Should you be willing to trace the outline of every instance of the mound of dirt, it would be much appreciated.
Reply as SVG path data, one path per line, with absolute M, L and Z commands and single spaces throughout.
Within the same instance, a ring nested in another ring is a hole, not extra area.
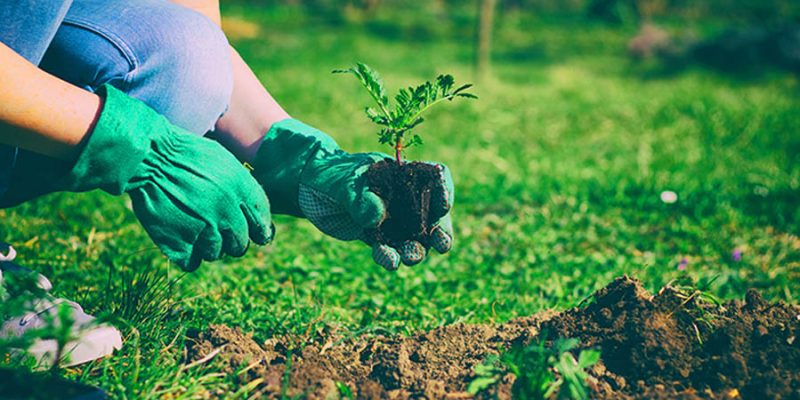
M 622 277 L 595 293 L 591 304 L 563 312 L 535 315 L 496 325 L 451 325 L 411 336 L 362 335 L 350 338 L 334 332 L 323 332 L 312 338 L 276 338 L 260 345 L 234 328 L 212 325 L 207 331 L 190 333 L 187 348 L 187 362 L 202 361 L 214 352 L 244 384 L 256 380 L 261 394 L 268 398 L 303 396 L 309 399 L 336 399 L 348 389 L 358 399 L 468 399 L 467 386 L 474 378 L 473 365 L 512 346 L 541 341 L 549 342 L 561 337 L 580 339 L 581 348 L 599 348 L 602 352 L 601 361 L 590 370 L 589 385 L 593 398 L 695 398 L 744 399 L 769 398 L 800 399 L 800 340 L 795 339 L 800 330 L 800 308 L 779 303 L 770 305 L 754 291 L 748 292 L 745 301 L 731 301 L 721 307 L 702 301 L 702 293 L 668 287 L 651 297 L 634 278 Z M 512 398 L 515 376 L 507 374 L 492 388 L 477 398 Z
M 748 291 L 744 302 L 732 301 L 721 307 L 702 301 L 699 292 L 680 291 L 666 286 L 656 296 L 650 296 L 636 280 L 625 277 L 616 280 L 594 295 L 594 302 L 585 308 L 572 309 L 542 324 L 541 329 L 559 337 L 577 337 L 583 347 L 596 347 L 602 349 L 602 373 L 595 372 L 600 393 L 608 393 L 608 398 L 619 398 L 620 392 L 631 396 L 649 398 L 732 398 L 740 396 L 745 399 L 800 398 L 800 344 L 794 338 L 800 331 L 800 308 L 779 303 L 770 306 L 755 290 Z

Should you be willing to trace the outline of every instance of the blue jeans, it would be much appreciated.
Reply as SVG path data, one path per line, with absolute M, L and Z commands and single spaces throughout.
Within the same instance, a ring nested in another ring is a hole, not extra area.
M 93 91 L 107 83 L 141 100 L 179 126 L 199 135 L 210 131 L 229 104 L 233 85 L 229 45 L 222 31 L 210 20 L 196 12 L 163 0 L 0 0 L 0 41 L 45 71 L 86 90 Z M 6 189 L 18 185 L 30 185 L 30 182 L 16 182 L 14 171 L 25 168 L 28 177 L 31 169 L 59 168 L 59 163 L 46 157 L 4 145 L 0 150 L 0 206 L 15 204 L 42 193 L 28 193 L 35 188 L 23 191 L 26 195 L 3 199 Z

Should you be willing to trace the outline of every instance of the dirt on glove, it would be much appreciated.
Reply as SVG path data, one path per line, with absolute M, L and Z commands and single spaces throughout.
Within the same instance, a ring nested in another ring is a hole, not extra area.
M 213 325 L 206 331 L 190 333 L 187 348 L 187 362 L 195 362 L 217 351 L 215 362 L 221 362 L 244 384 L 258 380 L 257 389 L 265 398 L 300 397 L 311 399 L 347 398 L 348 393 L 358 399 L 469 399 L 466 388 L 474 378 L 473 366 L 492 355 L 514 346 L 543 341 L 547 344 L 560 337 L 579 339 L 581 348 L 601 349 L 601 360 L 589 370 L 588 384 L 592 398 L 609 399 L 723 399 L 800 398 L 800 325 L 800 308 L 782 303 L 768 304 L 756 291 L 749 291 L 744 301 L 729 301 L 721 307 L 702 300 L 701 292 L 665 287 L 655 295 L 648 294 L 637 280 L 622 276 L 594 294 L 590 304 L 559 313 L 549 312 L 517 319 L 501 324 L 455 324 L 408 336 L 367 334 L 349 337 L 331 330 L 319 331 L 312 337 L 281 337 L 259 344 L 249 336 L 227 326 Z M 495 385 L 475 397 L 483 399 L 513 399 L 515 391 L 515 376 L 506 373 Z

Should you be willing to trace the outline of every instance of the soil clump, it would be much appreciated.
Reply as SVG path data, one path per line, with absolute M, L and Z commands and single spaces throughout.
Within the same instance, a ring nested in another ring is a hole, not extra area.
M 559 338 L 577 338 L 581 348 L 601 349 L 601 360 L 589 370 L 588 385 L 592 398 L 609 399 L 725 399 L 800 398 L 800 313 L 800 308 L 782 303 L 769 304 L 754 290 L 749 291 L 744 301 L 733 300 L 721 306 L 705 300 L 701 291 L 666 286 L 655 295 L 648 294 L 637 280 L 622 276 L 593 295 L 589 304 L 558 313 L 549 312 L 492 325 L 455 324 L 408 336 L 376 335 L 345 336 L 329 329 L 304 338 L 290 337 L 273 338 L 260 345 L 234 328 L 216 325 L 203 332 L 190 332 L 187 344 L 187 363 L 201 361 L 214 351 L 216 362 L 223 362 L 244 384 L 259 379 L 258 389 L 265 398 L 301 396 L 310 399 L 338 399 L 349 391 L 357 399 L 468 399 L 467 386 L 475 377 L 472 366 L 509 348 L 542 342 L 549 343 Z M 514 399 L 515 376 L 505 373 L 493 387 L 477 395 L 479 399 Z
M 387 244 L 397 247 L 407 240 L 414 240 L 426 244 L 427 239 L 431 224 L 437 220 L 441 215 L 429 220 L 433 191 L 437 183 L 441 178 L 441 172 L 436 165 L 422 162 L 405 162 L 401 164 L 393 160 L 385 160 L 371 165 L 367 172 L 367 177 L 370 189 L 385 201 L 387 214 L 386 218 L 378 230 L 378 242 Z

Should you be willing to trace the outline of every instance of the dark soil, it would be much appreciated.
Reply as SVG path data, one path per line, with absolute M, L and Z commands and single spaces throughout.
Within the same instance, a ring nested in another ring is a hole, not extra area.
M 310 399 L 337 399 L 342 390 L 336 385 L 347 385 L 357 399 L 471 399 L 465 391 L 473 376 L 472 367 L 490 355 L 513 346 L 568 337 L 580 339 L 581 348 L 593 347 L 602 350 L 602 360 L 590 370 L 589 386 L 593 398 L 610 399 L 648 398 L 721 399 L 800 399 L 800 331 L 800 308 L 779 303 L 770 305 L 754 291 L 749 291 L 744 302 L 732 301 L 719 308 L 684 290 L 666 287 L 653 297 L 634 279 L 622 276 L 595 294 L 590 305 L 558 313 L 541 314 L 494 325 L 452 325 L 409 336 L 366 335 L 347 337 L 331 331 L 320 332 L 308 337 L 274 338 L 260 345 L 234 328 L 213 325 L 207 331 L 191 333 L 187 349 L 187 362 L 197 361 L 217 350 L 216 361 L 225 363 L 231 373 L 247 370 L 237 375 L 243 384 L 258 379 L 260 394 L 267 398 L 279 398 L 283 389 L 288 397 L 300 395 Z M 480 394 L 478 398 L 512 398 L 515 376 L 507 373 L 495 386 Z
M 406 162 L 400 164 L 393 160 L 386 160 L 371 165 L 367 174 L 370 189 L 381 197 L 387 203 L 387 217 L 378 229 L 378 241 L 395 247 L 407 240 L 415 240 L 424 244 L 433 221 L 429 221 L 432 193 L 441 174 L 435 165 L 419 162 Z
M 30 372 L 20 369 L 0 368 L 0 400 L 50 400 L 54 399 L 77 400 L 102 400 L 108 397 L 101 389 L 56 376 L 48 372 Z

